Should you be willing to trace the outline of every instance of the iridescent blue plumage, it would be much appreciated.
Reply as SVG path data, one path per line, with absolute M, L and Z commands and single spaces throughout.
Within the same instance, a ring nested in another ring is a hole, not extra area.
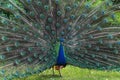
M 62 44 L 62 42 L 65 40 L 61 38 L 60 41 L 59 51 L 57 59 L 57 61 L 56 65 L 61 66 L 62 65 L 66 65 L 66 61 L 64 52 L 64 48 Z

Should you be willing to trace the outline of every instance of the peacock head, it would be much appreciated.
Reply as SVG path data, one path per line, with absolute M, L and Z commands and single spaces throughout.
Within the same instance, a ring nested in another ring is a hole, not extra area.
M 60 38 L 60 42 L 64 42 L 64 38 Z

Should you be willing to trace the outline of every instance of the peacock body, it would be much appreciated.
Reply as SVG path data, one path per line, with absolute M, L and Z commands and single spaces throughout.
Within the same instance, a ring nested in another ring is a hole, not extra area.
M 11 80 L 16 77 L 20 78 L 39 73 L 45 70 L 50 68 L 55 65 L 59 66 L 68 64 L 70 65 L 77 66 L 83 68 L 102 70 L 115 70 L 120 71 L 120 40 L 119 42 L 120 34 L 120 26 L 109 26 L 109 20 L 115 20 L 114 9 L 119 6 L 119 4 L 113 5 L 110 0 L 102 1 L 101 4 L 97 5 L 94 4 L 94 0 L 93 1 L 79 0 L 81 1 L 75 0 L 18 0 L 19 4 L 14 0 L 8 0 L 8 2 L 6 5 L 4 0 L 0 0 L 0 11 L 1 9 L 0 18 L 0 80 Z M 6 12 L 10 14 L 3 14 L 3 12 Z

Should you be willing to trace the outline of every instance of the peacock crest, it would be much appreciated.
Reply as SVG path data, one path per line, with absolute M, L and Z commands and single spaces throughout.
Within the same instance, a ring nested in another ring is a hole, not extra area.
M 109 0 L 102 1 L 99 5 L 94 5 L 95 1 L 77 0 L 19 0 L 19 5 L 16 0 L 8 0 L 7 4 L 2 0 L 0 3 L 0 11 L 1 9 L 0 16 L 0 80 L 11 80 L 17 77 L 20 78 L 39 73 L 54 66 L 55 65 L 59 66 L 68 64 L 70 65 L 77 66 L 83 68 L 103 70 L 115 70 L 119 71 L 120 63 L 120 26 L 110 26 L 109 24 L 111 20 L 115 20 L 115 8 L 119 6 L 120 4 L 113 5 L 113 3 Z M 5 15 L 4 12 L 10 13 Z

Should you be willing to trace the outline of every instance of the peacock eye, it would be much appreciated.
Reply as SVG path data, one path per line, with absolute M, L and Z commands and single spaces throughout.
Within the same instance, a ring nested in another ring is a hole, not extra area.
M 35 33 L 34 36 L 35 38 L 39 38 L 39 34 L 37 33 Z
M 38 53 L 34 53 L 34 57 L 37 58 L 38 58 Z
M 9 52 L 12 50 L 12 47 L 6 47 L 6 51 Z
M 113 48 L 113 45 L 110 43 L 107 44 L 108 48 Z
M 45 5 L 44 8 L 45 10 L 49 10 L 49 6 L 47 5 Z
M 3 19 L 2 18 L 1 23 L 7 25 L 8 23 L 8 21 Z
M 15 47 L 19 47 L 20 45 L 21 44 L 17 41 L 14 43 Z
M 120 41 L 117 41 L 116 44 L 120 45 Z
M 32 62 L 34 60 L 30 57 L 26 60 L 28 60 L 28 62 Z
M 28 51 L 32 52 L 33 51 L 33 47 L 28 47 Z
M 28 31 L 29 29 L 29 28 L 25 26 L 24 28 L 23 26 L 23 31 Z
M 42 6 L 42 2 L 40 1 L 38 1 L 37 4 L 38 6 Z
M 76 16 L 75 15 L 71 15 L 70 17 L 72 20 L 75 19 Z
M 89 48 L 93 47 L 92 46 L 90 43 L 86 46 Z
M 21 16 L 17 14 L 16 13 L 15 18 L 19 19 L 20 17 Z
M 80 26 L 76 26 L 75 29 L 78 30 L 82 27 Z
M 115 19 L 116 17 L 116 16 L 113 12 L 111 15 L 112 19 Z
M 41 28 L 41 24 L 34 23 L 33 25 L 35 28 L 40 30 Z M 29 31 L 29 28 L 28 29 Z
M 80 54 L 80 55 L 83 59 L 85 55 L 84 54 Z
M 33 1 L 31 0 L 26 0 L 27 3 L 31 3 Z
M 8 39 L 8 37 L 4 36 L 1 37 L 2 41 L 7 41 Z
M 74 3 L 73 6 L 74 8 L 78 8 L 78 4 L 76 3 Z
M 54 35 L 57 33 L 54 31 L 51 32 L 53 36 Z
M 68 36 L 69 40 L 70 39 L 74 38 L 72 36 Z
M 103 23 L 108 23 L 108 19 L 104 18 L 106 19 L 103 19 Z
M 41 47 L 41 43 L 40 42 L 36 42 L 35 44 L 36 46 Z
M 48 22 L 51 23 L 53 22 L 53 19 L 52 18 L 48 18 Z
M 21 57 L 22 56 L 25 56 L 27 54 L 25 53 L 27 52 L 24 51 L 20 52 Z
M 84 13 L 82 14 L 81 15 L 82 18 L 86 18 L 87 16 L 88 15 Z
M 44 14 L 40 14 L 40 18 L 43 19 L 45 19 L 45 15 Z
M 101 31 L 102 31 L 102 29 L 99 25 L 96 29 L 96 30 Z
M 73 28 L 70 27 L 68 27 L 67 30 L 69 31 Z
M 97 57 L 93 54 L 91 55 L 93 59 L 94 58 Z
M 18 28 L 17 27 L 13 27 L 12 30 L 14 32 L 18 31 Z
M 46 35 L 43 37 L 46 39 L 50 38 Z
M 68 5 L 66 8 L 66 11 L 70 11 L 71 9 L 70 5 L 69 7 Z
M 88 50 L 84 50 L 85 53 L 88 53 Z
M 61 24 L 60 23 L 56 23 L 56 27 L 59 28 L 61 27 Z
M 9 9 L 13 9 L 13 5 L 9 4 L 7 6 Z
M 108 1 L 105 2 L 106 6 L 112 6 L 114 4 L 112 2 L 108 0 Z
M 116 48 L 113 52 L 115 54 L 119 54 L 119 52 Z
M 29 41 L 30 37 L 29 39 L 29 36 L 25 36 L 24 39 L 25 41 Z
M 84 37 L 80 34 L 76 36 L 78 37 L 76 38 L 80 38 L 79 39 Z M 78 43 L 79 43 L 79 42 L 78 41 Z
M 88 37 L 89 39 L 93 39 L 94 38 L 93 35 L 90 34 Z
M 57 15 L 60 16 L 62 15 L 62 12 L 61 11 L 57 11 Z
M 29 16 L 35 16 L 35 14 L 32 10 L 29 14 L 31 15 Z
M 68 19 L 64 19 L 63 22 L 66 23 L 68 22 Z
M 95 48 L 97 52 L 98 50 L 99 52 L 100 48 L 98 46 Z
M 89 24 L 88 23 L 86 27 L 88 28 L 91 28 L 91 25 Z
M 0 74 L 3 75 L 7 72 L 3 69 L 1 71 L 0 69 Z
M 95 15 L 94 14 L 93 19 L 94 21 L 98 19 L 99 18 Z
M 60 3 L 60 0 L 55 0 L 55 3 L 58 4 Z
M 92 4 L 88 3 L 86 5 L 85 3 L 85 8 L 88 9 L 92 6 L 90 5 Z
M 46 30 L 50 30 L 50 26 L 46 26 Z
M 62 30 L 61 35 L 64 35 L 66 33 L 63 31 Z
M 0 53 L 0 60 L 5 60 L 5 55 L 1 55 Z
M 105 9 L 104 11 L 103 9 L 101 12 L 102 15 L 105 15 L 106 13 Z
M 16 59 L 15 62 L 15 64 L 19 65 L 20 64 L 20 60 Z
M 112 34 L 108 34 L 107 37 L 109 39 L 113 39 L 114 38 Z

